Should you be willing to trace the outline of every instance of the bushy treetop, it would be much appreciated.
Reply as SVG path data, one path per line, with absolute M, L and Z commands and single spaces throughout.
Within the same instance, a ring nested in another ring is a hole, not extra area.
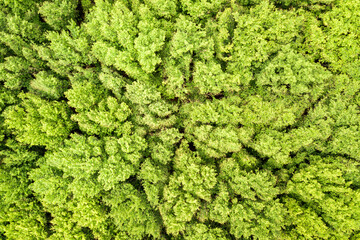
M 155 239 L 194 240 L 257 239 L 262 240 L 321 239 L 360 240 L 360 36 L 360 2 L 355 0 L 66 0 L 0 0 L 0 239 L 26 239 L 136 240 Z

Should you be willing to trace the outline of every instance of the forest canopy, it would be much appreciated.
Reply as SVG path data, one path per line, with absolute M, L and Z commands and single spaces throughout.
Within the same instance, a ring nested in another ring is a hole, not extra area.
M 354 0 L 8 0 L 0 0 L 0 239 L 5 240 L 73 240 L 146 240 L 229 240 L 233 239 L 276 240 L 309 239 L 360 240 L 360 1 Z

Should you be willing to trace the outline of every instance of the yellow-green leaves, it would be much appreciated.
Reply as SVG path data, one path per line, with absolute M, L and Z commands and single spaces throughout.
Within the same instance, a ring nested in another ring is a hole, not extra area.
M 137 51 L 138 56 L 138 60 L 144 71 L 148 73 L 155 71 L 155 67 L 161 62 L 161 58 L 155 55 L 156 52 L 162 49 L 165 39 L 165 32 L 160 29 L 154 29 L 145 33 L 139 33 L 139 35 L 134 42 L 135 46 L 134 46 Z
M 140 192 L 130 184 L 126 183 L 118 186 L 109 195 L 105 197 L 105 203 L 110 206 L 111 209 L 110 214 L 118 230 L 127 234 L 132 239 L 142 239 L 146 235 L 150 235 L 156 238 L 160 237 L 161 226 L 159 221 L 159 217 L 151 208 L 146 201 L 143 194 Z
M 73 128 L 74 124 L 70 119 L 70 109 L 65 103 L 56 101 L 50 102 L 28 93 L 29 94 L 21 94 L 19 98 L 23 99 L 21 104 L 8 107 L 4 113 L 5 123 L 6 126 L 13 131 L 19 141 L 31 145 L 38 145 L 45 146 L 48 148 L 52 148 L 62 144 L 62 141 L 69 136 L 70 132 Z
M 39 12 L 50 26 L 56 30 L 59 30 L 65 28 L 68 23 L 69 25 L 69 20 L 74 20 L 77 14 L 76 12 L 77 2 L 78 1 L 73 0 L 69 0 L 61 1 L 59 0 L 55 0 L 51 2 L 50 1 L 46 1 L 40 6 L 39 11 Z
M 68 86 L 68 82 L 64 79 L 60 79 L 55 76 L 49 72 L 43 71 L 36 74 L 36 78 L 30 82 L 31 89 L 33 89 L 36 93 L 47 98 L 54 99 L 58 99 L 63 96 L 64 91 L 65 91 Z
M 296 236 L 306 236 L 311 237 L 320 236 L 326 239 L 331 237 L 348 239 L 354 231 L 359 231 L 360 227 L 358 220 L 360 216 L 359 203 L 359 193 L 358 189 L 353 187 L 359 185 L 357 181 L 352 182 L 349 178 L 350 175 L 352 179 L 359 177 L 359 172 L 357 164 L 342 158 L 328 158 L 312 157 L 309 164 L 304 164 L 293 176 L 288 183 L 287 187 L 287 191 L 291 197 L 297 199 L 297 202 L 291 198 L 286 200 L 287 207 L 291 210 L 290 214 L 291 224 L 295 225 L 295 229 L 290 232 Z M 299 215 L 299 219 L 293 216 L 293 211 L 297 211 Z M 303 229 L 308 225 L 306 233 Z M 300 203 L 303 207 L 299 207 Z
M 0 239 L 79 239 L 83 240 L 138 239 L 212 240 L 239 239 L 279 240 L 306 239 L 352 240 L 360 238 L 360 185 L 359 162 L 360 158 L 359 1 L 343 0 L 33 0 L 0 0 Z

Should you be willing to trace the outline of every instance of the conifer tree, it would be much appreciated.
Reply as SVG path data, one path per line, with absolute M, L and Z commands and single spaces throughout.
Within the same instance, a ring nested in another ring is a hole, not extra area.
M 354 240 L 360 238 L 360 149 L 359 16 L 360 1 L 340 0 L 42 0 L 0 0 L 0 239 L 62 239 L 103 240 L 116 239 L 201 240 L 205 239 L 284 240 L 303 239 Z

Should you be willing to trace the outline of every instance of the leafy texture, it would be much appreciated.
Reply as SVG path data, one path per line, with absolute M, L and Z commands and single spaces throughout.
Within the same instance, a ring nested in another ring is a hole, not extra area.
M 360 239 L 360 82 L 359 1 L 348 0 L 76 0 L 0 0 L 0 240 L 14 239 L 143 240 L 147 239 L 204 240 L 254 239 L 259 240 L 325 239 L 332 240 Z

